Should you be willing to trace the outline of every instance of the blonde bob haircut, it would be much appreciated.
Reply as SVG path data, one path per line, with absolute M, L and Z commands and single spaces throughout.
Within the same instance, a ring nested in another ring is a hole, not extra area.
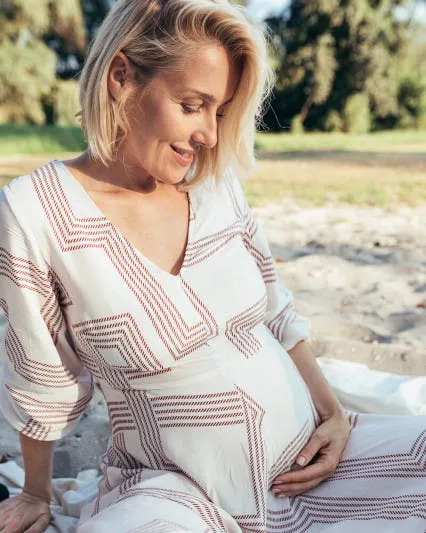
M 199 150 L 192 166 L 187 172 L 186 181 L 194 184 L 209 176 L 219 180 L 229 166 L 242 177 L 247 176 L 255 167 L 254 140 L 255 132 L 260 123 L 265 102 L 269 99 L 273 85 L 273 73 L 268 60 L 268 35 L 259 27 L 248 20 L 242 8 L 223 0 L 119 0 L 107 15 L 90 47 L 80 79 L 80 115 L 83 129 L 91 157 L 100 161 L 107 166 L 115 159 L 118 147 L 128 133 L 128 122 L 125 114 L 126 90 L 118 102 L 110 96 L 107 84 L 108 73 L 114 57 L 121 51 L 126 55 L 135 71 L 132 82 L 142 89 L 148 87 L 150 81 L 166 69 L 180 68 L 187 54 L 195 53 L 200 44 L 213 41 L 224 46 L 241 72 L 237 90 L 232 101 L 227 105 L 226 118 L 218 122 L 217 143 L 213 149 Z M 181 184 L 181 190 L 189 189 L 190 185 Z

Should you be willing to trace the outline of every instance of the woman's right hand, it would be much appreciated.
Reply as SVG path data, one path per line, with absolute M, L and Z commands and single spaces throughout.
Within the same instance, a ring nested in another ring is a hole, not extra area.
M 48 525 L 51 517 L 50 506 L 46 501 L 25 492 L 5 500 L 0 503 L 0 533 L 40 533 L 44 532 Z

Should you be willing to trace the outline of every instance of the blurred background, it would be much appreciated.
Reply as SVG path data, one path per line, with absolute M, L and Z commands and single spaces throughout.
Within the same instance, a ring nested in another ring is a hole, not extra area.
M 252 177 L 243 184 L 250 203 L 267 235 L 281 280 L 294 292 L 298 310 L 312 318 L 312 339 L 317 355 L 365 364 L 372 369 L 418 376 L 426 373 L 426 0 L 251 0 L 239 2 L 253 20 L 267 27 L 271 37 L 270 61 L 278 76 L 275 90 L 256 139 L 258 166 Z M 114 1 L 103 0 L 0 0 L 0 186 L 54 159 L 66 159 L 86 148 L 76 117 L 77 110 L 78 78 L 89 43 Z M 55 475 L 68 475 L 95 464 L 108 436 L 108 419 L 100 396 L 78 430 L 58 445 L 55 455 Z M 10 428 L 0 434 L 0 450 L 20 458 L 17 437 Z

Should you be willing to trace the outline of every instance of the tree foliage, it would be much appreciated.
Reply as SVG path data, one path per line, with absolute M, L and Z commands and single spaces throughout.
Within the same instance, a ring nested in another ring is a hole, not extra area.
M 291 0 L 290 7 L 277 16 L 266 19 L 274 37 L 275 51 L 271 61 L 276 68 L 278 81 L 271 108 L 264 121 L 271 131 L 290 126 L 297 131 L 317 129 L 329 131 L 347 131 L 399 127 L 426 127 L 426 43 L 424 27 L 419 28 L 412 16 L 413 8 L 406 18 L 398 16 L 397 10 L 426 0 Z M 106 14 L 116 0 L 0 0 L 0 123 L 8 122 L 41 124 L 47 122 L 75 124 L 74 114 L 77 110 L 77 80 L 82 67 L 88 43 L 94 36 Z M 242 6 L 247 6 L 248 0 L 230 0 Z
M 420 79 L 413 80 L 410 62 L 413 54 L 412 36 L 415 26 L 399 15 L 397 10 L 409 2 L 402 0 L 292 0 L 291 5 L 278 16 L 266 20 L 273 34 L 278 62 L 277 72 L 278 82 L 272 104 L 273 110 L 264 118 L 270 129 L 278 129 L 278 122 L 282 125 L 290 124 L 296 115 L 305 129 L 344 130 L 350 131 L 401 125 L 404 106 L 409 105 L 414 113 L 419 112 L 420 96 L 424 90 Z M 401 76 L 401 64 L 405 62 L 406 79 Z
M 68 50 L 74 52 L 83 52 L 86 46 L 86 35 L 79 0 L 19 0 L 0 0 L 0 123 L 8 122 L 42 124 L 46 122 L 49 100 L 56 85 L 57 55 L 54 44 L 64 43 Z

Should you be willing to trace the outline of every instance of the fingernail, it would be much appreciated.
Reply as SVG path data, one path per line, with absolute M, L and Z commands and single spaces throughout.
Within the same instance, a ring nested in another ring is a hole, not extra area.
M 306 458 L 304 456 L 300 456 L 296 461 L 296 462 L 299 466 L 303 466 L 306 462 Z
M 278 495 L 278 498 L 282 499 L 288 497 L 284 494 L 282 493 Z

